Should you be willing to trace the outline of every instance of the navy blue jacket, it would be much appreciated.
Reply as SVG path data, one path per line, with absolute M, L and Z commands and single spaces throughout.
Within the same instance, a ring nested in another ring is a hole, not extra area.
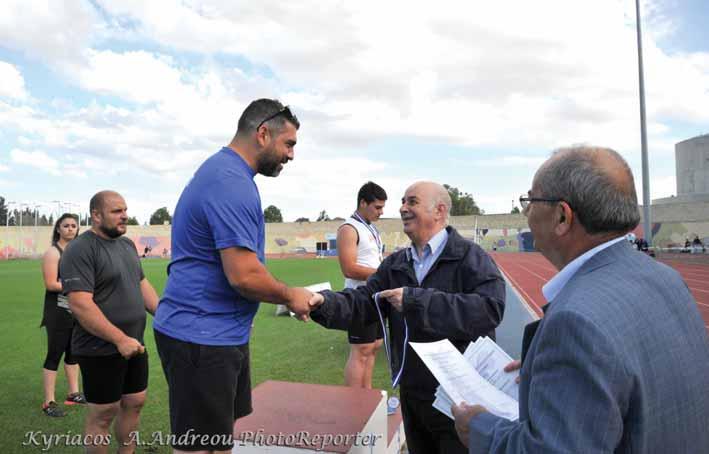
M 474 243 L 461 237 L 453 227 L 447 227 L 449 237 L 443 251 L 419 286 L 407 249 L 395 252 L 384 260 L 375 273 L 371 275 L 364 286 L 339 292 L 322 291 L 326 302 L 311 313 L 311 318 L 324 327 L 345 330 L 355 321 L 366 325 L 380 320 L 373 298 L 374 293 L 387 289 L 405 287 L 404 294 L 403 312 L 397 312 L 385 299 L 380 302 L 381 313 L 388 321 L 392 352 L 392 373 L 396 374 L 400 369 L 404 347 L 404 318 L 409 328 L 409 342 L 430 342 L 449 339 L 462 353 L 470 342 L 481 336 L 495 337 L 495 328 L 502 322 L 505 300 L 505 284 L 498 269 L 487 253 Z M 401 382 L 408 392 L 425 399 L 433 399 L 438 382 L 408 344 Z

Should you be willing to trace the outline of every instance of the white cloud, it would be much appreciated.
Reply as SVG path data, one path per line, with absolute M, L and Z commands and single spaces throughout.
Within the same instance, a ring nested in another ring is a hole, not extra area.
M 18 99 L 24 99 L 27 95 L 25 88 L 24 79 L 16 66 L 6 62 L 0 61 L 0 97 L 4 97 Z
M 549 156 L 522 156 L 506 155 L 498 158 L 490 159 L 482 159 L 475 162 L 476 165 L 482 167 L 502 167 L 506 168 L 515 167 L 526 167 L 534 169 L 538 168 L 543 162 L 547 160 Z
M 278 178 L 257 177 L 257 183 L 260 189 L 263 207 L 273 204 L 280 208 L 286 221 L 292 221 L 301 216 L 308 217 L 312 220 L 316 219 L 320 211 L 325 210 L 331 218 L 349 216 L 356 207 L 356 196 L 359 189 L 365 182 L 371 180 L 385 188 L 389 199 L 385 208 L 384 217 L 398 217 L 399 201 L 407 186 L 419 178 L 412 176 L 397 176 L 395 169 L 381 161 L 377 161 L 361 158 L 339 158 L 325 159 L 296 156 L 295 160 L 287 164 Z
M 10 169 L 10 167 L 2 164 L 0 164 L 0 172 L 8 172 Z
M 652 178 L 650 186 L 651 199 L 654 199 L 664 197 L 668 197 L 672 195 L 677 195 L 676 175 L 667 175 L 665 176 L 657 176 Z M 637 191 L 638 197 L 642 198 L 642 181 L 636 181 Z
M 485 210 L 485 214 L 501 214 L 510 213 L 513 206 L 517 206 L 519 209 L 519 203 L 517 198 L 519 195 L 511 197 L 502 195 L 496 195 L 486 195 L 476 196 L 475 199 L 477 205 Z
M 55 159 L 51 157 L 46 153 L 42 151 L 27 151 L 15 148 L 10 151 L 10 156 L 12 161 L 17 164 L 24 165 L 37 168 L 53 175 L 59 175 L 59 162 Z
M 0 186 L 1 186 L 6 189 L 6 190 L 17 186 L 15 182 L 13 181 L 1 178 L 0 179 Z
M 286 217 L 315 216 L 323 208 L 332 216 L 349 214 L 352 194 L 367 178 L 385 182 L 394 201 L 417 175 L 401 175 L 385 155 L 378 161 L 357 158 L 353 151 L 389 138 L 464 146 L 460 159 L 468 159 L 475 149 L 500 149 L 500 158 L 477 160 L 476 167 L 529 168 L 530 174 L 513 193 L 525 191 L 535 169 L 544 159 L 539 152 L 579 142 L 611 146 L 635 163 L 639 140 L 634 12 L 626 2 L 549 0 L 543 8 L 533 2 L 443 2 L 436 5 L 398 1 L 254 3 L 234 1 L 101 1 L 50 3 L 12 1 L 0 21 L 0 41 L 8 48 L 45 60 L 50 68 L 94 99 L 88 105 L 54 99 L 50 105 L 0 100 L 0 128 L 18 135 L 17 146 L 23 150 L 45 150 L 48 156 L 66 156 L 57 167 L 79 177 L 142 175 L 179 190 L 196 166 L 233 136 L 238 116 L 250 100 L 261 96 L 277 97 L 293 105 L 302 122 L 296 159 L 278 180 L 263 179 L 264 198 L 280 207 Z M 651 18 L 645 44 L 649 145 L 654 156 L 672 157 L 674 143 L 682 139 L 672 125 L 705 125 L 709 120 L 709 53 L 667 54 L 654 41 L 672 32 L 674 24 L 653 10 L 654 2 L 646 5 Z M 473 194 L 487 212 L 496 212 L 510 203 L 492 192 L 503 189 L 481 183 L 489 193 Z M 442 156 L 440 167 L 453 165 Z M 9 85 L 0 83 L 0 94 Z
M 118 53 L 111 51 L 98 51 L 88 50 L 86 65 L 77 65 L 75 74 L 80 85 L 93 93 L 116 95 L 124 99 L 141 104 L 165 100 L 182 91 L 181 78 L 182 74 L 179 69 L 172 66 L 174 63 L 170 57 L 157 55 L 143 51 L 134 51 L 122 53 Z
M 85 46 L 90 43 L 92 34 L 96 31 L 97 19 L 94 9 L 89 2 L 77 0 L 59 1 L 33 0 L 5 0 L 0 18 L 0 42 L 2 46 L 51 63 L 58 64 L 79 59 Z
M 637 90 L 634 30 L 628 23 L 627 6 L 614 1 L 572 2 L 558 0 L 547 5 L 557 13 L 548 15 L 536 5 L 502 2 L 492 4 L 450 3 L 457 8 L 432 8 L 428 5 L 372 2 L 323 6 L 312 4 L 285 5 L 275 2 L 255 8 L 244 2 L 211 2 L 198 5 L 188 2 L 99 2 L 113 20 L 104 26 L 118 39 L 150 38 L 168 49 L 185 50 L 203 55 L 222 53 L 239 55 L 276 73 L 274 79 L 265 78 L 257 71 L 222 68 L 211 60 L 196 66 L 185 66 L 169 55 L 143 51 L 85 50 L 70 74 L 84 88 L 92 92 L 110 94 L 138 104 L 157 104 L 160 118 L 170 123 L 168 131 L 186 131 L 179 140 L 188 141 L 190 136 L 224 137 L 245 104 L 258 93 L 275 93 L 304 111 L 303 120 L 317 143 L 360 143 L 383 137 L 407 135 L 472 146 L 518 146 L 548 148 L 573 142 L 604 143 L 623 150 L 637 143 Z M 658 80 L 648 75 L 648 105 L 653 135 L 661 137 L 667 129 L 665 119 L 700 122 L 707 118 L 706 70 L 701 56 L 666 56 L 649 41 L 646 48 L 648 73 L 660 75 Z M 682 85 L 662 71 L 673 71 L 677 64 L 682 65 Z M 517 14 L 507 14 L 512 5 Z

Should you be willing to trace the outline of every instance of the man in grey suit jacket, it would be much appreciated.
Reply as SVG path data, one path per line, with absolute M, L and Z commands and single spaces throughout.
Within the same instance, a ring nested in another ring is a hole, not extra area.
M 560 272 L 542 288 L 549 303 L 521 364 L 518 422 L 493 416 L 481 406 L 455 405 L 453 410 L 459 435 L 471 453 L 709 453 L 709 340 L 696 304 L 682 278 L 672 269 L 633 249 L 623 238 L 640 221 L 632 172 L 621 156 L 609 149 L 578 147 L 558 150 L 536 173 L 529 196 L 520 198 L 538 249 Z

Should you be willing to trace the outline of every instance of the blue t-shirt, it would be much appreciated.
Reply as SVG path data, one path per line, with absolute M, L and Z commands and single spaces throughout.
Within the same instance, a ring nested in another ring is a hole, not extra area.
M 153 325 L 157 331 L 179 340 L 206 345 L 242 345 L 248 342 L 251 324 L 260 302 L 247 299 L 230 285 L 224 273 L 219 250 L 231 247 L 241 247 L 254 251 L 264 264 L 265 227 L 259 192 L 254 180 L 255 173 L 239 155 L 229 148 L 225 147 L 205 161 L 196 172 L 182 193 L 174 213 L 172 228 L 172 259 L 168 267 L 168 278 L 165 290 L 157 310 Z

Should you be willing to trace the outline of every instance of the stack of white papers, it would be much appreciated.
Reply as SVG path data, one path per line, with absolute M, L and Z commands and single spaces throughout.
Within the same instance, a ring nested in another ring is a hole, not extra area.
M 520 371 L 507 373 L 502 369 L 513 360 L 510 356 L 488 337 L 484 337 L 477 340 L 469 345 L 463 355 L 447 340 L 429 343 L 409 343 L 439 382 L 433 407 L 452 418 L 451 407 L 454 403 L 466 402 L 471 405 L 480 404 L 493 414 L 513 421 L 518 419 L 518 385 L 515 380 Z

